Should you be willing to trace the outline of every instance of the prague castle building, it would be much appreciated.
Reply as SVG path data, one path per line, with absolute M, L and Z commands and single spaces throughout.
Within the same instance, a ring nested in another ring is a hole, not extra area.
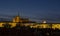
M 25 27 L 29 26 L 31 28 L 50 28 L 57 29 L 55 28 L 60 29 L 60 24 L 56 23 L 55 25 L 55 23 L 51 24 L 45 22 L 43 23 L 38 23 L 31 21 L 28 19 L 24 19 L 19 17 L 21 16 L 17 16 L 13 18 L 12 21 L 3 21 L 5 22 L 0 21 L 0 27 L 4 27 L 5 24 L 11 25 L 11 28 L 15 27 L 17 24 L 21 24 L 18 26 L 27 26 Z M 51 28 L 51 26 L 52 26 L 52 27 Z

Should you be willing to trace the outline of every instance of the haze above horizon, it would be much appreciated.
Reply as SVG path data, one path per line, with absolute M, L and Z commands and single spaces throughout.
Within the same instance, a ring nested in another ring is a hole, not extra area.
M 18 10 L 20 12 L 20 16 L 25 16 L 30 17 L 41 18 L 52 19 L 56 19 L 60 20 L 60 0 L 0 0 L 0 14 L 8 15 L 12 15 L 11 16 L 17 15 Z

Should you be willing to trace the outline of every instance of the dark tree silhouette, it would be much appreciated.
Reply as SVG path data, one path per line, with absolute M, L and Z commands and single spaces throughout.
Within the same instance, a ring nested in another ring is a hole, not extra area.
M 6 24 L 3 24 L 4 28 L 11 28 L 11 24 L 10 26 L 7 22 Z
M 20 29 L 20 23 L 17 23 L 15 27 L 14 28 Z

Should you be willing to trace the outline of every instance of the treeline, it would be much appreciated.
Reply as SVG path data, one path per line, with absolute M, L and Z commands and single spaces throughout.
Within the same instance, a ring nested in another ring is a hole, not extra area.
M 36 28 L 30 28 L 28 25 L 27 27 L 23 26 L 18 26 L 21 24 L 17 24 L 15 27 L 11 28 L 11 25 L 7 24 L 5 24 L 4 27 L 0 27 L 0 36 L 56 36 L 60 35 L 59 32 L 60 34 L 60 30 L 59 29 L 55 29 L 55 30 L 51 28 L 44 28 L 46 29 L 40 28 L 42 29 Z M 56 32 L 56 33 L 55 34 L 55 32 Z

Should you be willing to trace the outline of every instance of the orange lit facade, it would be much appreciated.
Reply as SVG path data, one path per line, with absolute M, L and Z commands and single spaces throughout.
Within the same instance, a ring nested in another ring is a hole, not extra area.
M 29 19 L 27 19 L 25 20 L 19 17 L 19 16 L 16 16 L 15 18 L 13 18 L 12 22 L 8 22 L 9 25 L 11 25 L 11 28 L 15 27 L 17 25 L 18 22 L 20 24 L 20 26 L 26 26 L 26 27 L 29 26 L 30 28 L 53 28 L 53 29 L 56 29 L 57 28 L 57 29 L 60 29 L 60 24 L 46 24 L 46 23 L 43 23 L 41 24 L 41 23 L 25 23 L 23 24 L 23 22 L 31 22 L 31 21 L 29 21 Z M 6 22 L 0 22 L 0 27 L 4 27 L 3 24 L 7 24 Z M 20 23 L 19 22 L 20 22 Z M 51 26 L 52 26 L 52 27 Z
M 18 22 L 16 23 L 21 22 L 22 22 L 22 21 L 19 16 L 15 16 L 17 17 L 13 18 L 12 22 Z

